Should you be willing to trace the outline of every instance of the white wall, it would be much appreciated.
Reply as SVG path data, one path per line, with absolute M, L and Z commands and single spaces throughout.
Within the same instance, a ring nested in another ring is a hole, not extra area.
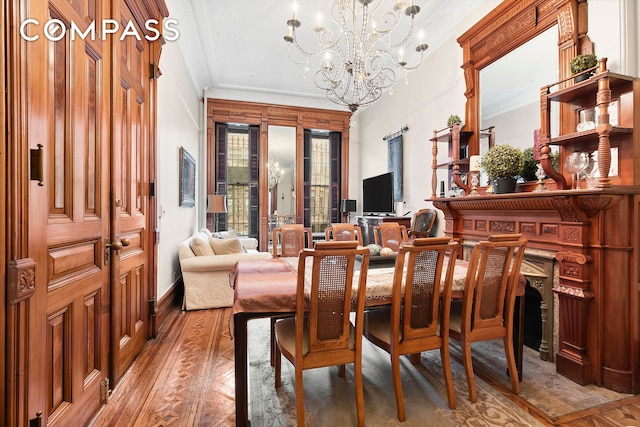
M 160 240 L 158 248 L 158 271 L 157 296 L 159 300 L 166 293 L 180 276 L 180 269 L 178 259 L 178 244 L 197 230 L 200 219 L 198 212 L 203 211 L 207 200 L 202 195 L 202 185 L 205 181 L 203 167 L 205 158 L 202 154 L 202 143 L 203 103 L 192 82 L 177 44 L 169 42 L 163 46 L 160 67 L 162 75 L 158 80 L 157 142 L 158 146 L 157 166 L 158 174 L 157 190 L 158 206 L 158 226 L 160 233 Z M 196 160 L 196 172 L 199 177 L 196 183 L 196 207 L 179 207 L 179 150 L 182 145 Z

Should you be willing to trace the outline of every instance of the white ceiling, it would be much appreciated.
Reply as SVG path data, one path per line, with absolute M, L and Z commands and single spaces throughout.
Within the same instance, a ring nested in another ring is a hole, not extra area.
M 289 60 L 286 43 L 282 38 L 287 32 L 286 20 L 290 18 L 292 0 L 166 0 L 172 18 L 178 20 L 179 39 L 173 43 L 178 43 L 196 88 L 200 93 L 206 88 L 213 90 L 244 90 L 261 93 L 294 95 L 312 98 L 323 98 L 322 93 L 315 86 L 311 77 L 304 78 L 302 68 Z M 415 4 L 422 8 L 416 18 L 417 28 L 424 30 L 426 43 L 430 46 L 426 53 L 425 63 L 430 52 L 444 40 L 459 35 L 452 33 L 459 21 L 484 0 L 416 0 Z M 311 30 L 319 10 L 327 17 L 331 0 L 298 0 L 299 7 L 298 18 L 303 23 L 297 34 Z M 386 8 L 391 8 L 397 0 L 385 0 Z

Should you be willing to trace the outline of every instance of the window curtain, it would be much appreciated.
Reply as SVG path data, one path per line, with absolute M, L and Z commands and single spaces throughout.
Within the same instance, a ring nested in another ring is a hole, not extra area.
M 311 163 L 312 141 L 311 129 L 304 129 L 303 154 L 303 223 L 305 227 L 311 227 L 311 183 L 312 167 Z
M 342 172 L 341 167 L 341 154 L 342 136 L 341 132 L 332 132 L 329 134 L 330 154 L 330 219 L 331 223 L 337 223 L 341 222 L 340 204 L 341 196 L 341 176 Z
M 227 173 L 227 168 L 228 126 L 223 123 L 215 123 L 215 136 L 216 140 L 215 149 L 215 194 L 227 195 L 228 184 Z M 214 226 L 214 230 L 227 230 L 227 213 L 221 213 L 213 216 L 217 218 L 217 222 Z
M 249 189 L 249 196 L 248 235 L 250 237 L 258 238 L 259 234 L 259 150 L 260 126 L 253 125 L 249 127 L 249 177 L 248 181 Z
M 394 202 L 403 202 L 403 138 L 401 134 L 389 140 L 388 145 L 388 171 L 393 172 L 394 188 Z

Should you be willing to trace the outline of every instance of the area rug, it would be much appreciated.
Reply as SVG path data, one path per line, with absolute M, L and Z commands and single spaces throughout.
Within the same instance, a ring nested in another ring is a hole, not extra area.
M 520 396 L 509 396 L 510 381 L 506 373 L 506 363 L 500 341 L 474 344 L 473 349 L 478 397 L 476 404 L 469 401 L 467 385 L 458 347 L 452 343 L 452 371 L 458 407 L 452 411 L 448 407 L 439 351 L 423 352 L 420 365 L 412 365 L 406 356 L 401 359 L 402 382 L 405 400 L 406 420 L 403 424 L 397 420 L 395 400 L 388 354 L 365 340 L 363 346 L 363 375 L 365 406 L 365 422 L 367 426 L 541 426 L 550 424 L 540 421 L 529 412 L 539 413 L 538 419 L 548 420 L 585 409 L 625 398 L 629 396 L 594 386 L 581 386 L 555 373 L 555 364 L 539 359 L 533 350 L 525 348 L 523 379 Z M 276 390 L 274 384 L 274 371 L 269 362 L 269 322 L 266 318 L 248 322 L 249 335 L 250 414 L 252 426 L 291 426 L 296 424 L 294 368 L 286 359 L 282 359 L 282 387 Z M 348 365 L 345 378 L 338 377 L 337 367 L 322 368 L 304 371 L 305 424 L 309 426 L 356 426 L 356 414 L 353 369 Z

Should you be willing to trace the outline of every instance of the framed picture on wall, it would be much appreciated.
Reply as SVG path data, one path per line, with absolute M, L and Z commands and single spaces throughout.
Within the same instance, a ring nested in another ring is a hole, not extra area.
M 195 206 L 195 190 L 196 168 L 195 160 L 184 147 L 180 147 L 179 190 L 179 206 L 190 207 Z

